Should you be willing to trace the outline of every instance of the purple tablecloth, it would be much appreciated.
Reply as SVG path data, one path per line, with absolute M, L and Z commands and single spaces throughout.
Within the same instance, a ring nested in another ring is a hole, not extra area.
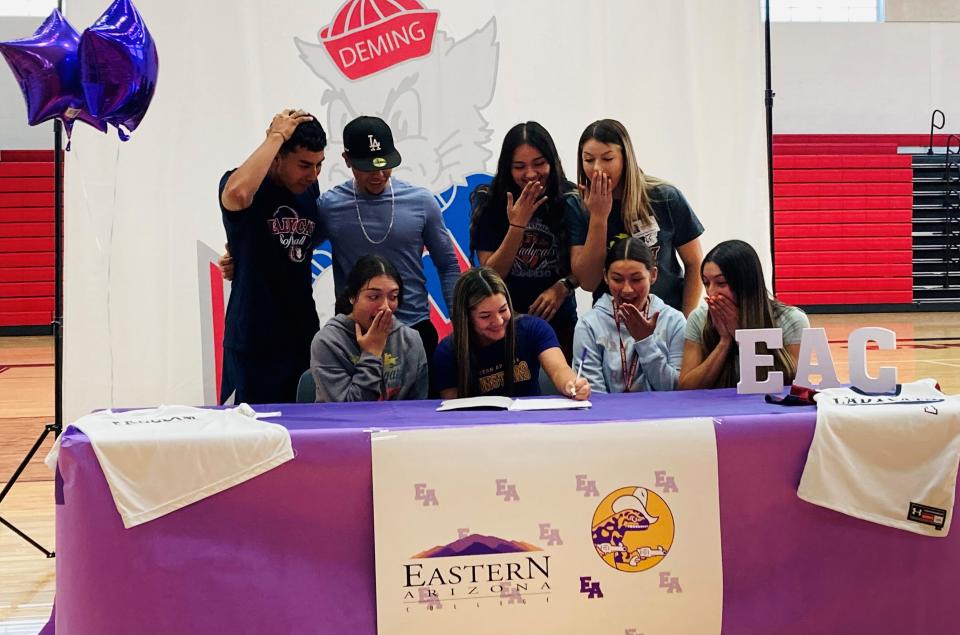
M 350 405 L 283 405 L 279 422 L 290 428 L 296 459 L 253 480 L 144 525 L 124 530 L 89 442 L 77 431 L 65 435 L 60 461 L 62 504 L 57 507 L 57 563 L 56 630 L 63 634 L 142 633 L 376 633 L 370 440 L 368 429 L 537 422 L 554 423 L 714 415 L 717 434 L 724 585 L 723 633 L 785 633 L 960 633 L 960 609 L 954 585 L 960 582 L 960 536 L 932 539 L 846 517 L 799 500 L 795 493 L 816 422 L 813 407 L 789 408 L 765 404 L 761 398 L 724 391 L 597 396 L 590 411 L 435 413 L 436 402 Z

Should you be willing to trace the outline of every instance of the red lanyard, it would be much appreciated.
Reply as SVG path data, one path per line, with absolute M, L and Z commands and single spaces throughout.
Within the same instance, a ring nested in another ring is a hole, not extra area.
M 621 321 L 618 306 L 619 303 L 614 300 L 614 315 L 618 336 L 622 371 L 625 385 L 625 392 L 630 392 L 638 371 L 639 361 L 639 357 L 634 357 L 628 367 L 626 348 L 622 337 L 621 328 Z M 649 297 L 643 311 L 645 315 L 649 305 Z

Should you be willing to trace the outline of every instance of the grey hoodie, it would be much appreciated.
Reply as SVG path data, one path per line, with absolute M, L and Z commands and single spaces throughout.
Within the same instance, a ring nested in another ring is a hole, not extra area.
M 637 374 L 630 391 L 671 390 L 676 389 L 683 352 L 686 321 L 682 313 L 667 305 L 657 296 L 650 294 L 649 314 L 660 313 L 654 333 L 642 340 L 636 342 L 624 326 L 620 331 L 624 344 L 627 364 L 632 364 L 634 359 L 638 358 Z M 574 363 L 578 364 L 583 359 L 582 377 L 587 378 L 594 392 L 625 392 L 623 366 L 620 354 L 620 340 L 613 314 L 612 296 L 607 292 L 597 302 L 593 309 L 580 317 L 575 331 L 573 349 Z
M 426 357 L 420 335 L 396 319 L 387 339 L 382 359 L 361 350 L 356 339 L 354 322 L 348 315 L 338 314 L 329 320 L 316 334 L 311 345 L 311 372 L 316 382 L 316 402 L 340 402 L 426 399 L 428 389 L 428 374 Z

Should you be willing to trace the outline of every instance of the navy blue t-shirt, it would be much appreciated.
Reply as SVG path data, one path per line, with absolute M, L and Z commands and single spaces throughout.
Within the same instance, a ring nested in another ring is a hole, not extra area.
M 220 205 L 230 253 L 234 261 L 234 273 L 225 321 L 224 347 L 247 352 L 281 354 L 285 351 L 308 351 L 314 334 L 319 330 L 319 322 L 312 294 L 311 262 L 318 215 L 316 200 L 319 194 L 319 186 L 315 183 L 302 194 L 294 194 L 268 177 L 264 180 L 247 209 L 240 211 L 228 211 Z M 224 174 L 219 185 L 221 195 L 232 170 Z
M 527 312 L 539 295 L 552 286 L 561 278 L 570 273 L 569 240 L 553 231 L 546 217 L 548 203 L 540 206 L 531 218 L 524 232 L 521 244 L 508 275 L 504 279 L 510 293 L 512 302 L 517 311 Z M 473 248 L 479 251 L 493 252 L 498 249 L 506 236 L 509 226 L 505 211 L 500 210 L 499 214 L 487 215 L 487 219 L 495 218 L 496 222 L 488 220 L 475 226 Z M 571 194 L 563 197 L 561 214 L 565 220 L 569 213 L 584 212 L 579 197 Z M 576 303 L 574 294 L 570 294 L 556 313 L 571 321 L 576 321 Z M 478 189 L 474 207 L 489 205 L 489 195 Z
M 550 348 L 559 348 L 559 343 L 552 327 L 540 317 L 526 315 L 516 315 L 516 345 L 514 363 L 514 381 L 512 394 L 505 395 L 503 366 L 504 340 L 500 340 L 489 345 L 475 348 L 472 363 L 470 381 L 478 386 L 478 394 L 516 397 L 540 395 L 539 376 L 540 369 L 539 354 Z M 434 354 L 431 370 L 436 391 L 457 387 L 457 369 L 452 334 L 440 342 Z
M 677 248 L 699 237 L 703 233 L 704 228 L 681 192 L 674 185 L 662 184 L 652 188 L 650 200 L 655 222 L 647 225 L 634 227 L 629 233 L 625 230 L 622 218 L 620 201 L 615 200 L 607 221 L 607 249 L 619 239 L 631 236 L 642 239 L 650 249 L 658 268 L 658 279 L 651 288 L 651 292 L 673 308 L 682 311 L 684 273 L 677 256 Z M 571 245 L 581 246 L 585 244 L 589 222 L 589 215 L 568 212 L 567 217 Z M 605 292 L 605 284 L 594 294 L 594 302 Z

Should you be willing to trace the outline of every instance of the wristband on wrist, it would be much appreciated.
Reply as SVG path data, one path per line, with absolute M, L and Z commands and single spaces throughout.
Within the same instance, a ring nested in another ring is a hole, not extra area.
M 567 290 L 569 295 L 575 291 L 576 287 L 569 277 L 562 277 L 559 281 Z
M 509 226 L 512 227 L 519 228 L 523 230 L 527 229 L 526 228 L 526 226 L 512 223 L 509 223 Z

